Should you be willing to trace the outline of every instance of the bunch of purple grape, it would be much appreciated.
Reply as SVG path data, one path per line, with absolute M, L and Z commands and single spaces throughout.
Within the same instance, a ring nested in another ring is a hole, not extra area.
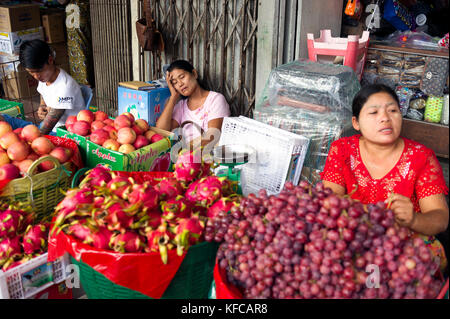
M 221 243 L 217 256 L 220 267 L 226 270 L 228 282 L 241 290 L 244 298 L 365 298 L 436 298 L 443 282 L 434 276 L 440 264 L 420 237 L 412 238 L 409 230 L 395 224 L 394 214 L 381 203 L 365 205 L 349 198 L 337 196 L 320 183 L 313 187 L 303 180 L 297 187 L 288 182 L 280 194 L 268 196 L 265 189 L 242 199 L 240 206 L 232 209 L 230 213 L 222 213 L 210 223 L 204 236 Z

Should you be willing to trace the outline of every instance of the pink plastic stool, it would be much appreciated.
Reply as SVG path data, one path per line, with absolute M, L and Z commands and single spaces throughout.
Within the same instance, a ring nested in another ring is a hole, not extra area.
M 359 80 L 361 80 L 364 65 L 369 44 L 369 31 L 364 31 L 361 38 L 357 35 L 349 35 L 347 38 L 331 37 L 331 30 L 327 29 L 320 31 L 320 38 L 314 40 L 314 36 L 311 32 L 307 34 L 307 42 L 309 59 L 312 61 L 317 62 L 318 60 L 317 56 L 343 56 L 344 60 L 343 65 L 351 67 L 357 75 Z

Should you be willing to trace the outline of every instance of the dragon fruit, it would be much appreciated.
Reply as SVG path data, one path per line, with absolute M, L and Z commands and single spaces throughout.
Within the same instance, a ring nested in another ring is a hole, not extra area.
M 168 220 L 172 220 L 178 218 L 185 218 L 189 217 L 192 213 L 192 209 L 193 205 L 187 199 L 180 195 L 175 198 L 171 199 L 167 201 L 161 202 L 162 217 Z
M 127 195 L 130 191 L 131 187 L 132 184 L 130 179 L 126 177 L 122 176 L 116 176 L 108 182 L 107 187 L 109 189 L 117 196 L 122 199 L 126 199 Z
M 96 187 L 94 186 L 100 187 L 105 186 L 112 180 L 111 171 L 103 166 L 100 165 L 90 170 L 87 175 L 80 184 L 79 187 L 81 188 L 86 186 L 91 187 Z
M 162 219 L 161 212 L 157 209 L 153 209 L 155 210 L 146 211 L 145 215 L 143 216 L 136 222 L 130 227 L 133 229 L 144 228 L 144 229 L 148 227 L 151 229 L 156 229 L 161 223 Z
M 154 189 L 159 193 L 161 201 L 162 200 L 168 200 L 176 197 L 184 193 L 184 191 L 183 187 L 180 183 L 176 178 L 163 178 L 158 184 L 154 186 Z
M 207 216 L 209 219 L 213 219 L 220 215 L 223 215 L 228 212 L 231 211 L 232 207 L 237 206 L 239 206 L 239 197 L 222 197 L 209 207 L 207 211 Z
M 210 164 L 204 162 L 201 156 L 201 151 L 196 151 L 190 152 L 186 150 L 181 151 L 175 164 L 175 169 L 174 174 L 176 179 L 186 184 L 186 185 L 209 174 L 210 170 Z
M 145 250 L 147 252 L 158 252 L 160 253 L 163 264 L 167 264 L 168 260 L 168 249 L 174 248 L 171 241 L 174 236 L 169 230 L 167 226 L 168 226 L 166 222 L 162 222 L 159 227 L 155 230 L 148 229 L 146 234 L 148 246 Z
M 188 248 L 189 246 L 194 245 L 199 242 L 201 236 L 203 232 L 205 225 L 204 221 L 201 220 L 197 217 L 194 216 L 189 218 L 182 218 L 178 220 L 175 229 L 175 238 L 174 240 L 177 246 L 177 253 L 180 257 L 182 255 L 184 250 Z
M 94 247 L 98 249 L 103 249 L 105 250 L 110 248 L 110 244 L 113 234 L 114 233 L 110 231 L 105 227 L 101 227 L 95 232 L 91 233 L 89 237 L 88 238 L 89 243 Z
M 48 229 L 45 224 L 37 224 L 35 225 L 29 225 L 27 228 L 23 237 L 23 249 L 25 254 L 31 254 L 35 252 L 41 252 L 45 251 L 47 245 Z
M 34 256 L 30 255 L 25 255 L 18 260 L 17 259 L 17 255 L 16 258 L 10 258 L 6 260 L 3 266 L 3 271 L 7 271 L 13 268 L 23 264 L 31 260 Z
M 108 213 L 106 217 L 106 221 L 108 225 L 108 230 L 117 230 L 121 231 L 131 227 L 134 221 L 133 216 L 131 216 L 125 211 L 122 203 L 116 202 L 107 208 Z
M 222 192 L 223 182 L 227 179 L 225 177 L 208 176 L 201 179 L 190 184 L 185 194 L 186 198 L 190 201 L 197 203 L 202 206 L 207 207 L 211 206 L 217 200 L 222 197 L 223 190 Z
M 84 222 L 85 223 L 81 223 L 78 221 L 74 221 L 68 226 L 67 230 L 67 234 L 73 236 L 83 242 L 89 243 L 89 238 L 93 230 L 92 229 L 89 225 L 88 223 Z
M 143 245 L 140 236 L 136 233 L 130 231 L 126 231 L 126 232 L 118 234 L 112 237 L 110 244 L 114 251 L 123 253 L 126 252 L 140 252 Z
M 138 204 L 150 210 L 155 209 L 158 205 L 159 198 L 159 194 L 148 182 L 143 184 L 134 184 L 132 187 L 132 191 L 127 195 L 128 201 L 132 204 Z
M 0 238 L 3 237 L 12 237 L 16 235 L 20 228 L 23 219 L 23 215 L 17 211 L 11 210 L 8 209 L 3 212 L 0 212 Z
M 11 238 L 6 237 L 2 240 L 0 240 L 0 260 L 7 259 L 5 258 L 13 257 L 22 253 L 22 249 L 19 236 Z

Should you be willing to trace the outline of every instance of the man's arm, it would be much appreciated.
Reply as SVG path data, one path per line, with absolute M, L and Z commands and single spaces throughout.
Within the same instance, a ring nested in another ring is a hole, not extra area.
M 43 121 L 40 129 L 41 133 L 45 135 L 50 133 L 54 127 L 58 122 L 63 115 L 65 111 L 65 109 L 60 109 L 48 108 L 49 110 Z

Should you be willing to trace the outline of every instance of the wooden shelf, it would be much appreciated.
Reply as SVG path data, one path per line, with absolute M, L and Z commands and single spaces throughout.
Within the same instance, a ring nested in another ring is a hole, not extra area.
M 437 50 L 430 50 L 420 49 L 410 48 L 398 46 L 391 46 L 376 44 L 371 43 L 370 45 L 369 43 L 369 48 L 385 51 L 414 54 L 418 55 L 429 56 L 445 58 L 449 59 L 449 50 L 444 48 L 441 48 Z
M 422 144 L 431 149 L 435 152 L 437 157 L 449 158 L 449 126 L 404 118 L 402 127 L 401 136 L 413 140 Z

